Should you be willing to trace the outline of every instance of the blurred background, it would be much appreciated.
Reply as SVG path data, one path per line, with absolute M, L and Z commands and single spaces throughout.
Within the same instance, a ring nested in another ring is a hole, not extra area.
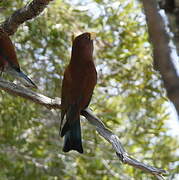
M 97 38 L 95 42 L 95 62 L 98 73 L 98 83 L 94 92 L 90 107 L 94 112 L 120 139 L 128 153 L 139 160 L 146 163 L 169 171 L 167 178 L 173 180 L 179 178 L 179 144 L 178 140 L 179 134 L 177 117 L 167 98 L 160 74 L 153 69 L 151 47 L 149 43 L 145 18 L 140 2 L 136 0 L 82 0 L 63 0 L 57 0 L 50 3 L 40 16 L 20 26 L 15 34 L 11 37 L 16 48 L 21 67 L 38 86 L 37 92 L 53 98 L 61 96 L 61 85 L 64 69 L 69 62 L 71 50 L 71 38 L 73 33 L 78 34 L 85 32 L 97 32 Z M 154 177 L 130 166 L 122 164 L 118 159 L 110 144 L 97 134 L 94 127 L 88 123 L 86 119 L 81 118 L 84 154 L 78 154 L 77 152 L 63 153 L 62 149 L 63 141 L 59 136 L 60 111 L 48 109 L 19 97 L 15 97 L 0 90 L 0 180 L 31 180 L 35 179 L 50 180 L 142 180 L 156 179 Z M 0 2 L 0 24 L 16 10 L 24 6 L 30 1 L 24 0 L 5 0 Z M 11 81 L 11 77 L 3 77 Z

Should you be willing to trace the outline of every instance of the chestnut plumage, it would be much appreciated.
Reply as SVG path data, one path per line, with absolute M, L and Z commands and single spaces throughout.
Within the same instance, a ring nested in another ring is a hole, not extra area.
M 23 73 L 20 68 L 17 58 L 14 46 L 13 45 L 11 40 L 8 35 L 4 33 L 3 36 L 0 37 L 0 72 L 6 72 L 17 78 L 26 86 L 30 87 L 37 88 L 37 87 L 28 76 Z
M 95 86 L 97 81 L 97 74 L 95 66 L 93 60 L 93 39 L 91 33 L 83 33 L 75 38 L 73 41 L 71 57 L 70 63 L 65 70 L 62 85 L 61 109 L 61 118 L 60 131 L 61 137 L 65 136 L 64 140 L 64 144 L 63 151 L 67 152 L 71 150 L 75 150 L 79 152 L 79 153 L 83 153 L 83 150 L 81 137 L 80 116 L 81 111 L 85 109 L 89 105 L 93 92 Z M 63 119 L 66 115 L 66 121 Z

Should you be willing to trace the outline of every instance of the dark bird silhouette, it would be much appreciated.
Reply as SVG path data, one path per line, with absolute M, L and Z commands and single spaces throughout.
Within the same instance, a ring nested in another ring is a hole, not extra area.
M 5 32 L 0 38 L 0 71 L 1 73 L 4 72 L 8 73 L 17 78 L 26 86 L 29 87 L 37 88 L 37 86 L 33 83 L 31 79 L 27 78 L 29 77 L 23 73 L 20 68 L 17 58 L 16 54 L 15 49 L 10 38 L 9 37 Z
M 94 33 L 83 33 L 75 38 L 73 41 L 71 57 L 70 63 L 65 70 L 62 85 L 61 111 L 61 122 L 60 129 L 61 137 L 65 136 L 64 140 L 64 144 L 63 151 L 67 152 L 71 150 L 75 150 L 79 152 L 79 153 L 83 153 L 82 141 L 81 138 L 80 115 L 81 111 L 85 109 L 89 105 L 93 92 L 95 86 L 97 81 L 97 74 L 93 60 L 93 45 Z M 66 114 L 66 120 L 64 123 L 64 117 Z

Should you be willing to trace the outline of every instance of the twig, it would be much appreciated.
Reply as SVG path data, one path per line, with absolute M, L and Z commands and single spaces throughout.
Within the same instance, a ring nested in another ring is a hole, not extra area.
M 19 26 L 25 22 L 29 20 L 34 18 L 40 14 L 52 0 L 33 0 L 32 2 L 28 4 L 24 7 L 15 11 L 15 12 L 2 23 L 0 28 L 5 31 L 8 35 L 10 35 L 14 34 Z M 2 35 L 0 32 L 0 36 Z
M 166 173 L 166 171 L 162 169 L 157 168 L 150 166 L 138 161 L 135 159 L 129 156 L 125 150 L 120 142 L 119 138 L 111 131 L 106 127 L 100 119 L 93 114 L 91 110 L 87 109 L 86 109 L 81 112 L 81 113 L 91 124 L 95 126 L 98 133 L 110 143 L 111 143 L 117 155 L 123 164 L 124 163 L 128 164 L 136 168 L 141 169 L 157 177 L 158 180 L 164 179 L 162 175 Z M 8 82 L 0 78 L 0 89 L 1 89 L 13 95 L 22 97 L 29 100 L 46 107 L 49 109 L 53 108 L 55 109 L 59 109 L 61 108 L 60 103 L 60 98 L 57 98 L 53 99 L 25 88 L 19 86 L 14 84 L 15 83 Z

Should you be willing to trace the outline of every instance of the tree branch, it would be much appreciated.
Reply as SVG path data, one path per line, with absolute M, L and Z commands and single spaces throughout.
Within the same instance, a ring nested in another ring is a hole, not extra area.
M 121 162 L 132 166 L 136 168 L 141 169 L 149 173 L 154 175 L 158 180 L 164 179 L 162 175 L 164 173 L 166 173 L 166 171 L 162 169 L 157 168 L 150 166 L 138 161 L 135 159 L 129 156 L 123 147 L 118 137 L 105 126 L 99 118 L 92 114 L 94 113 L 88 109 L 84 109 L 81 113 L 90 123 L 96 127 L 97 132 L 111 144 L 116 152 L 117 155 Z M 25 88 L 19 86 L 13 83 L 9 82 L 6 81 L 0 78 L 0 88 L 10 94 L 17 96 L 19 96 L 32 101 L 43 106 L 47 107 L 48 109 L 52 109 L 52 108 L 56 109 L 60 109 L 61 108 L 60 103 L 60 98 L 58 98 L 52 99 L 48 97 Z
M 153 46 L 154 66 L 155 69 L 159 71 L 162 77 L 164 84 L 165 87 L 167 91 L 167 94 L 169 98 L 173 103 L 179 115 L 179 79 L 174 65 L 172 61 L 171 52 L 169 45 L 170 38 L 168 33 L 166 31 L 165 25 L 163 19 L 160 14 L 159 12 L 158 5 L 156 0 L 142 0 L 147 21 L 148 27 L 149 36 Z
M 19 96 L 32 101 L 36 103 L 44 106 L 48 108 L 49 109 L 60 109 L 61 107 L 60 102 L 60 98 L 58 98 L 52 99 L 48 97 L 38 93 L 34 92 L 30 90 L 17 85 L 13 83 L 9 82 L 6 81 L 1 78 L 0 79 L 0 89 L 1 89 L 9 93 L 10 94 L 14 95 Z
M 51 0 L 33 0 L 32 2 L 28 4 L 24 7 L 15 11 L 15 12 L 2 23 L 0 28 L 4 31 L 9 35 L 11 35 L 15 33 L 18 27 L 26 21 L 35 18 L 37 16 L 44 10 Z M 0 37 L 2 34 L 3 33 L 0 33 Z

